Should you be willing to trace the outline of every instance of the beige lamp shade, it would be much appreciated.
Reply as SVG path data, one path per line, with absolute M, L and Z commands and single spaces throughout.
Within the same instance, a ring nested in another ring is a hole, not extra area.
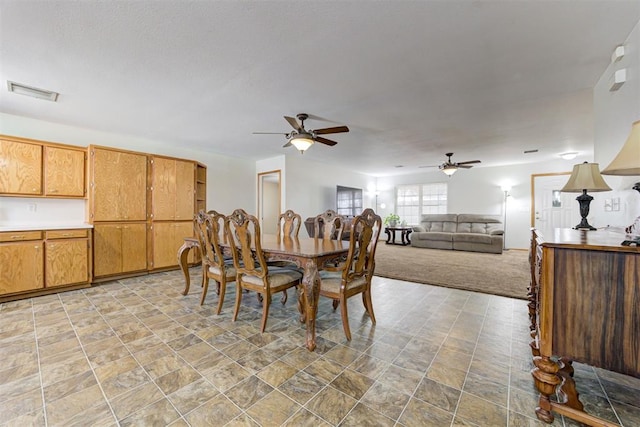
M 561 190 L 563 192 L 581 192 L 585 191 L 592 192 L 610 191 L 612 189 L 606 184 L 599 171 L 599 164 L 585 162 L 580 164 L 574 165 L 572 173 L 569 180 Z
M 631 132 L 621 150 L 611 163 L 602 171 L 602 174 L 609 175 L 623 175 L 627 176 L 632 175 L 640 175 L 640 120 L 633 123 L 632 126 Z

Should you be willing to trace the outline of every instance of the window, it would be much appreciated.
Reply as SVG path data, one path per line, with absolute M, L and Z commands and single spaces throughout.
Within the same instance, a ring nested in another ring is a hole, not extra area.
M 407 224 L 419 224 L 421 214 L 447 213 L 447 183 L 433 183 L 427 184 L 401 185 L 396 188 L 396 212 L 400 217 L 402 221 L 406 221 Z
M 363 193 L 362 189 L 341 186 L 337 186 L 337 195 L 336 200 L 337 208 L 336 210 L 338 214 L 348 216 L 355 216 L 361 214 L 363 207 Z

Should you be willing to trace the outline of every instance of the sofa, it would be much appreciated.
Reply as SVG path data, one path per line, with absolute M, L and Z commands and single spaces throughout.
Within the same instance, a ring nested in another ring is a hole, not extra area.
M 426 214 L 421 216 L 420 225 L 414 226 L 411 236 L 411 245 L 415 247 L 456 250 L 493 253 L 500 254 L 503 249 L 503 226 L 500 216 L 494 215 L 462 214 Z

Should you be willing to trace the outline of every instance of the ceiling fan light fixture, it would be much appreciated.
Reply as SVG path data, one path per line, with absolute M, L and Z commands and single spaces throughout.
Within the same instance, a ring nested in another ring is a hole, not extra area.
M 290 141 L 292 145 L 293 145 L 302 153 L 312 146 L 314 142 L 308 135 L 301 134 L 295 135 L 291 137 Z
M 441 167 L 442 172 L 446 174 L 446 175 L 450 177 L 457 171 L 458 167 L 454 165 L 445 165 Z

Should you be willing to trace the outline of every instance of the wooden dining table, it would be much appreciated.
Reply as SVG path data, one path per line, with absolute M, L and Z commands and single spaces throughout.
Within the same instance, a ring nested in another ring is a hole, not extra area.
M 347 254 L 349 247 L 349 242 L 340 240 L 329 240 L 314 238 L 299 238 L 283 237 L 279 239 L 276 234 L 262 234 L 261 239 L 262 249 L 268 261 L 289 261 L 295 264 L 303 270 L 303 274 L 301 292 L 299 296 L 302 310 L 302 318 L 306 324 L 306 347 L 312 352 L 316 347 L 316 337 L 315 330 L 320 288 L 319 270 L 328 263 L 339 260 Z M 229 244 L 221 238 L 221 246 L 225 249 L 229 250 Z

